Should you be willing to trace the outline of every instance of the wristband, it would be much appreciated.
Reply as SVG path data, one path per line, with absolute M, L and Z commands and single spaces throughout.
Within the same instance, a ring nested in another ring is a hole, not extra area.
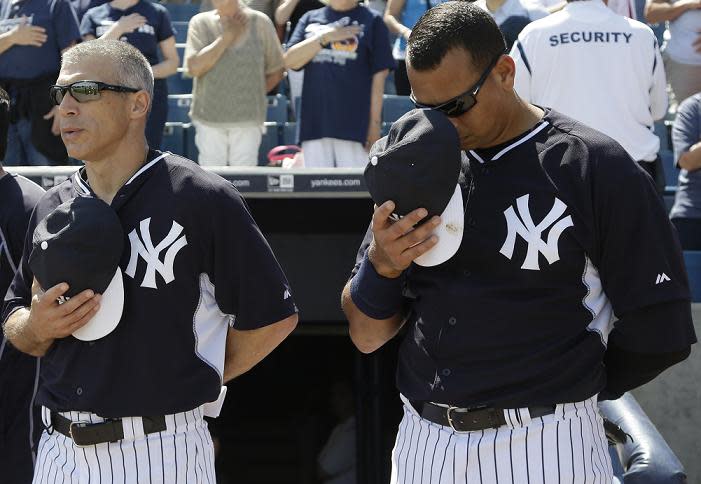
M 351 281 L 350 294 L 353 302 L 360 311 L 371 318 L 381 320 L 390 318 L 401 311 L 403 303 L 403 296 L 402 291 L 404 279 L 403 275 L 397 278 L 392 279 L 384 277 L 378 274 L 366 254 L 358 271 Z

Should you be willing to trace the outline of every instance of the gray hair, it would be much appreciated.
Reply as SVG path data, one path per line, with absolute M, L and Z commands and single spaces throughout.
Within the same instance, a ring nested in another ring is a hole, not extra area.
M 118 40 L 107 40 L 97 39 L 80 43 L 66 51 L 62 57 L 62 67 L 85 59 L 104 58 L 109 60 L 111 64 L 115 66 L 113 70 L 114 78 L 113 82 L 126 87 L 131 87 L 148 92 L 151 100 L 153 100 L 154 78 L 152 69 L 148 61 L 140 51 L 126 42 Z

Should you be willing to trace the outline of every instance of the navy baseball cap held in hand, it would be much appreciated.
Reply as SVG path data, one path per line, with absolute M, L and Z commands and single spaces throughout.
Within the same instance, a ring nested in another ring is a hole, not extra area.
M 365 179 L 373 200 L 378 206 L 391 199 L 395 204 L 395 218 L 401 218 L 417 208 L 424 208 L 429 212 L 424 222 L 438 214 L 441 218 L 441 223 L 432 233 L 438 237 L 438 242 L 432 249 L 415 259 L 415 263 L 425 267 L 435 266 L 447 261 L 458 251 L 462 240 L 464 225 L 464 208 L 461 189 L 458 183 L 462 157 L 458 133 L 445 115 L 435 110 L 415 109 L 405 114 L 392 125 L 387 135 L 376 142 L 370 150 L 370 160 L 365 170 Z
M 124 235 L 120 220 L 114 210 L 99 198 L 79 197 L 62 204 L 38 223 L 33 235 L 33 247 L 29 259 L 29 265 L 42 289 L 46 290 L 64 281 L 70 286 L 64 297 L 70 298 L 89 288 L 102 296 L 98 311 L 88 323 L 74 332 L 73 336 L 85 342 L 101 338 L 113 331 L 121 319 L 124 301 L 124 291 L 122 275 L 119 265 L 123 249 Z

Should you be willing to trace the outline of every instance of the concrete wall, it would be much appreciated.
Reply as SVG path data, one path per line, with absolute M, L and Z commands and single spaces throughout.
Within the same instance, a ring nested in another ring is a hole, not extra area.
M 701 349 L 698 344 L 693 346 L 690 358 L 660 375 L 657 379 L 642 387 L 633 391 L 635 397 L 684 465 L 688 475 L 690 484 L 701 484 Z M 697 337 L 701 338 L 701 304 L 693 304 L 695 330 Z

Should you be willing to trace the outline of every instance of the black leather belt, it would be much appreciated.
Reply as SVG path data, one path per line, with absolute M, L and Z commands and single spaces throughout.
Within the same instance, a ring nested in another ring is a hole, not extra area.
M 492 408 L 493 407 L 471 408 L 447 407 L 428 402 L 411 402 L 411 404 L 423 418 L 437 424 L 451 427 L 454 431 L 463 432 L 484 430 L 490 428 L 498 428 L 507 423 L 504 414 L 504 409 Z M 531 419 L 555 413 L 555 405 L 551 406 L 536 406 L 528 408 Z
M 57 413 L 52 411 L 51 416 L 52 428 L 72 440 L 78 446 L 88 446 L 102 443 L 118 441 L 124 439 L 124 433 L 122 419 L 111 419 L 101 423 L 79 422 L 73 422 L 69 419 Z M 154 417 L 142 417 L 144 434 L 148 434 L 166 430 L 165 416 L 158 416 Z

